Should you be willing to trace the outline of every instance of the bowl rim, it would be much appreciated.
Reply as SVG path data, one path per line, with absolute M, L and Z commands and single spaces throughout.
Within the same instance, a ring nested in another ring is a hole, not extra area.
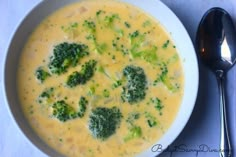
M 47 156 L 49 155 L 48 151 L 44 150 L 41 146 L 33 141 L 20 126 L 18 121 L 13 113 L 11 106 L 10 107 L 8 96 L 6 90 L 6 72 L 7 67 L 6 66 L 7 60 L 11 46 L 12 46 L 12 41 L 19 30 L 19 29 L 23 24 L 27 18 L 28 17 L 30 16 L 33 11 L 34 11 L 49 0 L 41 0 L 37 2 L 20 18 L 14 27 L 13 31 L 11 32 L 7 42 L 6 41 L 7 45 L 4 51 L 5 52 L 3 56 L 2 76 L 2 80 L 4 80 L 1 82 L 2 86 L 2 91 L 4 104 L 6 107 L 7 112 L 14 126 L 23 139 L 25 140 L 28 145 L 30 145 L 33 150 L 38 150 L 36 151 L 42 153 L 42 155 Z M 58 157 L 65 157 L 60 154 L 59 155 Z
M 156 4 L 151 7 L 157 6 L 164 9 L 168 16 L 174 19 L 177 25 L 181 28 L 181 32 L 184 33 L 184 38 L 188 41 L 186 41 L 189 47 L 187 48 L 192 52 L 191 56 L 195 77 L 192 84 L 192 99 L 189 109 L 186 113 L 185 117 L 182 122 L 178 127 L 177 131 L 169 131 L 172 129 L 174 122 L 170 126 L 167 131 L 152 147 L 138 155 L 139 157 L 143 156 L 158 155 L 166 149 L 179 135 L 183 130 L 190 118 L 194 108 L 196 101 L 198 91 L 199 83 L 199 73 L 197 57 L 193 44 L 186 29 L 182 23 L 172 10 L 162 2 L 158 0 L 150 0 L 150 3 Z M 36 11 L 41 6 L 48 4 L 49 0 L 40 1 L 33 6 L 20 20 L 12 33 L 8 41 L 8 45 L 3 61 L 3 76 L 2 74 L 3 79 L 2 84 L 3 82 L 3 95 L 4 103 L 6 104 L 8 112 L 15 125 L 24 137 L 29 144 L 35 149 L 41 151 L 44 155 L 48 155 L 48 152 L 44 150 L 41 146 L 32 141 L 32 139 L 28 137 L 24 130 L 20 127 L 18 121 L 13 113 L 11 106 L 10 106 L 6 90 L 6 68 L 7 70 L 6 64 L 8 57 L 9 52 L 12 45 L 12 42 L 20 28 L 26 20 L 28 16 L 30 16 L 32 12 Z M 135 6 L 141 9 L 148 14 L 142 5 L 146 5 L 143 0 L 118 0 Z M 164 143 L 162 149 L 157 151 L 153 151 L 152 148 L 158 143 Z M 66 3 L 68 4 L 79 2 L 81 0 L 72 0 Z M 180 108 L 175 118 L 175 119 L 179 116 Z M 165 30 L 169 30 L 164 26 L 163 26 Z M 171 137 L 166 137 L 168 133 Z M 152 13 L 150 15 L 155 18 Z M 180 107 L 183 106 L 181 102 Z M 54 13 L 57 10 L 53 10 Z M 173 38 L 172 34 L 170 38 Z M 162 26 L 162 24 L 164 23 L 160 22 Z M 167 140 L 169 142 L 164 142 Z M 148 5 L 149 7 L 152 5 Z M 176 41 L 173 42 L 176 43 Z M 179 54 L 179 49 L 178 52 Z

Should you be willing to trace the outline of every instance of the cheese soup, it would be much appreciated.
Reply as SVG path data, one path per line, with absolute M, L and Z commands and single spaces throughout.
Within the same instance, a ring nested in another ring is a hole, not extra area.
M 176 116 L 182 99 L 184 76 L 181 64 L 175 44 L 171 39 L 170 33 L 166 31 L 159 22 L 139 9 L 126 3 L 109 0 L 96 1 L 88 0 L 72 4 L 64 7 L 55 12 L 40 23 L 29 38 L 23 50 L 20 60 L 18 72 L 18 92 L 24 113 L 29 123 L 42 140 L 61 154 L 71 157 L 127 157 L 134 156 L 149 148 L 157 142 L 170 127 Z

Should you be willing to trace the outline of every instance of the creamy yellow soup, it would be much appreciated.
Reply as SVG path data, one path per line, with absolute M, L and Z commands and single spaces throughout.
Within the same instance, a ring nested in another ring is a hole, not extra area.
M 179 108 L 183 93 L 183 81 L 184 77 L 180 60 L 178 56 L 177 50 L 170 36 L 158 22 L 142 11 L 123 2 L 110 1 L 84 1 L 72 4 L 57 11 L 45 19 L 35 30 L 29 38 L 23 50 L 18 71 L 18 91 L 23 110 L 25 115 L 35 132 L 50 146 L 65 156 L 76 157 L 82 156 L 99 157 L 109 156 L 110 157 L 127 157 L 134 156 L 149 148 L 162 137 L 171 125 L 175 118 Z M 91 131 L 89 125 L 90 118 L 92 111 L 99 107 L 109 108 L 116 107 L 122 115 L 120 122 L 113 133 L 106 138 L 102 139 L 95 136 Z M 55 47 L 62 43 L 68 43 L 83 44 L 88 46 L 88 55 L 81 57 L 75 65 L 66 67 L 68 68 L 59 74 L 52 71 L 49 67 L 54 51 Z M 134 102 L 130 102 L 127 97 L 124 97 L 124 87 L 127 91 L 128 79 L 123 72 L 126 66 L 130 66 L 142 68 L 146 78 L 146 82 L 144 91 L 145 95 Z M 83 116 L 70 118 L 63 121 L 53 114 L 53 104 L 62 100 L 76 112 L 78 108 L 78 102 L 82 96 L 87 100 L 86 108 Z M 77 84 L 72 87 L 68 86 L 68 77 L 75 71 L 82 73 L 83 65 L 90 60 L 95 60 L 96 62 L 93 75 L 83 84 Z M 39 68 L 48 74 L 44 81 L 37 77 Z M 140 129 L 138 133 L 130 136 L 133 126 Z M 45 92 L 50 96 L 42 97 L 42 92 Z M 132 119 L 135 114 L 139 116 Z

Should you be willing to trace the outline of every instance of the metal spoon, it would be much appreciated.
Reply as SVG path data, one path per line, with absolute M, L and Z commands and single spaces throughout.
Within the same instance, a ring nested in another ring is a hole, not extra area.
M 225 101 L 224 86 L 224 79 L 226 76 L 226 72 L 233 66 L 236 61 L 236 31 L 231 18 L 229 14 L 224 10 L 220 8 L 213 8 L 206 12 L 201 21 L 199 25 L 197 34 L 196 43 L 196 49 L 199 54 L 200 59 L 208 66 L 211 68 L 216 75 L 218 83 L 220 96 L 220 124 L 221 129 L 220 156 L 223 157 L 231 157 L 232 155 L 231 150 L 230 139 L 227 124 L 226 105 Z

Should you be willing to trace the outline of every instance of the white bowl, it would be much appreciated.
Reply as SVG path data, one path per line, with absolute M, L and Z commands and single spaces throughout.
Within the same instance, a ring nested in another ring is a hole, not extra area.
M 198 80 L 199 78 L 197 60 L 194 48 L 190 38 L 186 30 L 180 21 L 171 10 L 158 0 L 148 0 L 148 2 L 143 0 L 121 0 L 131 4 L 140 8 L 158 20 L 168 32 L 171 32 L 171 36 L 178 50 L 182 64 L 185 77 L 184 88 L 184 93 L 181 105 L 176 117 L 170 128 L 168 130 L 162 137 L 162 138 L 154 143 L 153 146 L 137 156 L 149 157 L 158 155 L 173 142 L 183 129 L 189 119 L 194 107 L 198 89 Z M 70 3 L 80 1 L 78 0 L 55 1 L 45 0 L 35 7 L 22 21 L 12 38 L 5 60 L 4 76 L 5 98 L 6 102 L 9 106 L 9 110 L 13 118 L 20 129 L 29 140 L 29 141 L 46 154 L 50 156 L 62 156 L 42 141 L 31 128 L 24 117 L 18 97 L 17 92 L 16 76 L 18 67 L 19 57 L 28 37 L 35 28 L 43 19 L 56 10 Z

